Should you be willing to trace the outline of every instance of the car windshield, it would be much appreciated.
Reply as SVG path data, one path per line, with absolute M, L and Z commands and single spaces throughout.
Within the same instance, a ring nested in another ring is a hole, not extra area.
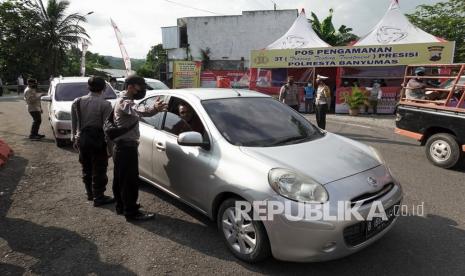
M 72 101 L 77 98 L 88 94 L 89 92 L 87 83 L 61 83 L 56 85 L 55 100 L 58 101 Z M 112 88 L 107 84 L 103 96 L 107 99 L 116 99 L 116 95 Z
M 225 139 L 233 145 L 251 147 L 267 147 L 294 144 L 309 141 L 320 137 L 324 134 L 298 113 L 292 109 L 271 98 L 241 98 L 218 99 L 202 101 L 202 104 L 214 123 Z
M 147 84 L 147 90 L 158 90 L 169 89 L 164 83 L 160 82 L 153 82 L 149 81 L 145 83 Z

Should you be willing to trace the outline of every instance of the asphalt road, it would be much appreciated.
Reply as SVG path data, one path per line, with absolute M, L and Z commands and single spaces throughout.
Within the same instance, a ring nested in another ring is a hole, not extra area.
M 328 130 L 374 146 L 381 151 L 393 173 L 402 184 L 405 192 L 404 203 L 410 207 L 424 203 L 424 216 L 413 215 L 399 218 L 398 223 L 384 238 L 361 252 L 339 260 L 321 263 L 288 263 L 270 259 L 262 263 L 251 265 L 238 261 L 227 250 L 220 239 L 215 224 L 195 211 L 148 185 L 142 185 L 140 199 L 143 208 L 158 213 L 155 220 L 137 225 L 128 223 L 120 216 L 116 216 L 112 208 L 95 208 L 86 201 L 76 154 L 69 149 L 60 149 L 55 146 L 45 113 L 43 117 L 44 122 L 41 129 L 48 137 L 41 142 L 31 142 L 27 138 L 31 120 L 22 101 L 15 99 L 2 99 L 0 103 L 0 139 L 7 141 L 15 149 L 15 155 L 0 171 L 0 275 L 42 274 L 47 275 L 82 274 L 107 275 L 201 274 L 295 274 L 318 275 L 465 275 L 465 165 L 459 170 L 444 170 L 430 165 L 424 155 L 424 149 L 415 142 L 395 135 L 392 128 L 358 124 L 331 119 L 328 123 Z M 113 175 L 110 169 L 110 184 Z

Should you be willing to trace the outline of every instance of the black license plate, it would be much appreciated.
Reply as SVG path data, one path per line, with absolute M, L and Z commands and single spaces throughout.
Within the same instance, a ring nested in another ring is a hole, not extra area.
M 372 218 L 374 219 L 370 221 L 366 221 L 365 234 L 367 239 L 377 234 L 389 226 L 398 214 L 399 208 L 400 203 L 396 204 L 389 208 L 385 210 L 386 214 L 387 220 L 383 220 L 382 218 L 378 217 Z

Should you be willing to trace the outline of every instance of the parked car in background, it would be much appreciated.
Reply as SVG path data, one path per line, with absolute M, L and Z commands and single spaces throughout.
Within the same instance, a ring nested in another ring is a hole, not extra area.
M 76 98 L 86 95 L 89 93 L 87 81 L 88 81 L 88 77 L 62 77 L 60 78 L 54 78 L 51 83 L 48 91 L 48 95 L 42 97 L 41 100 L 49 103 L 48 110 L 48 115 L 57 146 L 62 147 L 69 144 L 71 136 L 71 105 Z M 108 82 L 106 88 L 102 96 L 109 100 L 114 105 L 117 95 Z
M 254 263 L 271 255 L 278 259 L 289 261 L 320 261 L 338 258 L 354 253 L 371 244 L 390 230 L 396 219 L 392 212 L 400 203 L 403 195 L 401 186 L 392 176 L 381 156 L 374 148 L 338 135 L 324 131 L 313 125 L 296 111 L 266 95 L 252 91 L 227 89 L 185 89 L 156 91 L 138 103 L 141 107 L 152 107 L 155 101 L 162 100 L 168 104 L 168 111 L 140 119 L 139 171 L 141 178 L 194 208 L 217 222 L 219 232 L 230 251 L 241 260 Z M 339 201 L 362 205 L 358 210 L 365 219 L 375 199 L 381 204 L 389 215 L 387 220 L 307 220 L 293 221 L 282 212 L 271 220 L 257 220 L 237 219 L 236 202 L 276 202 L 294 210 L 303 205 L 320 206 L 326 204 L 332 212 L 337 210 Z
M 144 78 L 146 82 L 147 86 L 147 90 L 162 90 L 169 89 L 169 87 L 167 86 L 162 82 L 156 79 L 146 78 Z M 117 78 L 116 88 L 114 88 L 118 91 L 117 93 L 124 90 L 125 88 L 124 86 L 125 78 Z

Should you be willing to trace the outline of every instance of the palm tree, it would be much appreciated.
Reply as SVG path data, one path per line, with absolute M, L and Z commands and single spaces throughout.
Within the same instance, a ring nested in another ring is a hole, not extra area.
M 39 22 L 38 30 L 41 34 L 44 54 L 44 62 L 48 68 L 49 74 L 56 75 L 58 72 L 65 58 L 66 52 L 71 46 L 76 45 L 80 42 L 84 42 L 88 43 L 89 36 L 86 31 L 79 23 L 86 22 L 86 17 L 78 13 L 73 13 L 66 16 L 66 11 L 70 3 L 66 0 L 48 0 L 47 7 L 45 8 L 42 0 L 35 0 L 35 2 L 29 1 L 25 2 L 32 8 L 38 18 Z
M 344 46 L 353 41 L 359 39 L 356 35 L 352 33 L 353 29 L 346 26 L 342 25 L 336 30 L 332 21 L 334 10 L 330 8 L 329 15 L 321 21 L 314 12 L 310 13 L 312 18 L 308 20 L 312 25 L 313 28 L 320 38 L 329 44 L 333 46 Z

